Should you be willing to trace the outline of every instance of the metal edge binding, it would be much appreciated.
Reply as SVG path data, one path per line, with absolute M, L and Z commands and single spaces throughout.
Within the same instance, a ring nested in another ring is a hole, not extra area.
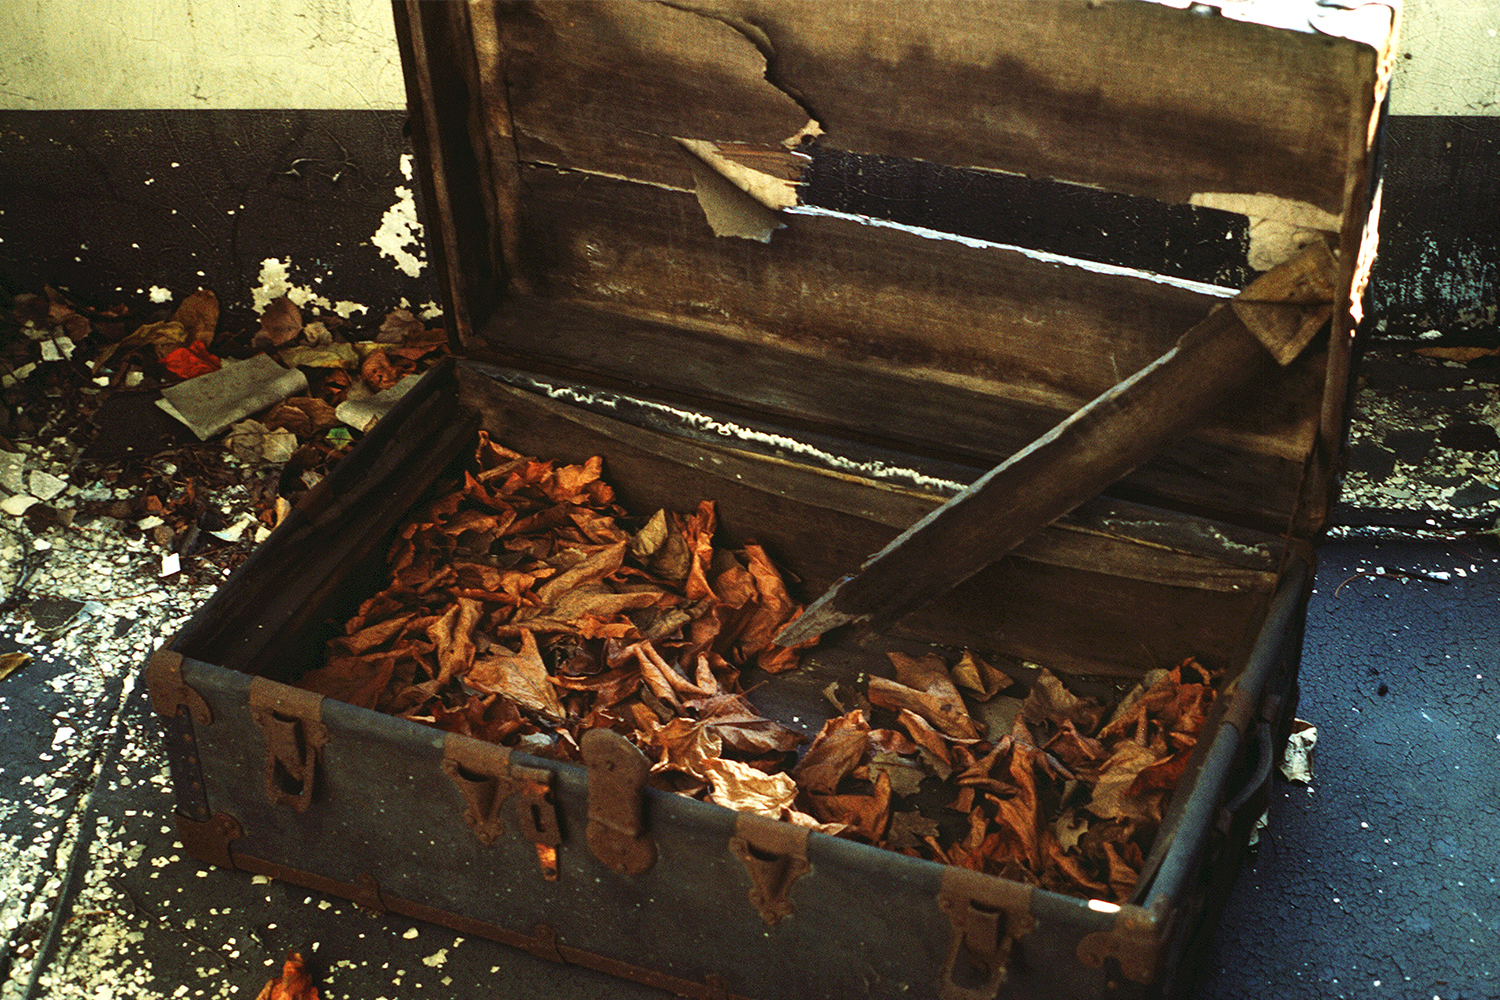
M 484 938 L 523 950 L 537 957 L 559 964 L 576 965 L 637 982 L 695 1000 L 750 1000 L 742 995 L 732 992 L 722 975 L 709 973 L 699 982 L 646 968 L 563 944 L 556 930 L 545 923 L 537 923 L 530 934 L 388 894 L 380 890 L 373 875 L 360 874 L 362 885 L 351 884 L 252 856 L 236 855 L 236 867 L 247 872 L 264 875 L 320 892 L 360 902 L 374 885 L 381 906 L 388 912 L 446 927 L 463 934 Z
M 221 812 L 208 819 L 200 821 L 178 814 L 174 816 L 179 840 L 188 854 L 204 862 L 227 868 L 238 868 L 230 844 L 243 835 L 242 826 L 234 816 Z
M 213 720 L 212 713 L 203 697 L 185 682 L 182 672 L 185 657 L 180 653 L 164 645 L 155 651 L 149 659 L 146 674 L 148 691 L 154 710 L 165 719 L 175 718 L 186 706 L 193 721 L 199 725 L 210 725 Z
M 1090 968 L 1105 968 L 1109 961 L 1117 963 L 1120 975 L 1135 983 L 1147 985 L 1155 982 L 1161 972 L 1167 949 L 1166 944 L 1175 923 L 1175 913 L 1162 906 L 1153 910 L 1129 904 L 1121 906 L 1109 930 L 1090 933 L 1080 940 L 1076 952 L 1079 962 Z

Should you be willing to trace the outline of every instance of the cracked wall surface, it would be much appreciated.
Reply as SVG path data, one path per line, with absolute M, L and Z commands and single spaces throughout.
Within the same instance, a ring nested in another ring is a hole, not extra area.
M 180 1 L 122 4 L 99 0 L 16 0 L 0 5 L 0 109 L 46 111 L 97 109 L 202 109 L 268 108 L 393 110 L 405 108 L 405 95 L 390 6 L 385 0 L 252 0 L 230 3 Z

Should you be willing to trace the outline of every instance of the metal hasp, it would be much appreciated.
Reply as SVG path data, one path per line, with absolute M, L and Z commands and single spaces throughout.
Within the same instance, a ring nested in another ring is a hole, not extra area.
M 580 745 L 588 773 L 587 840 L 595 856 L 608 867 L 622 874 L 639 874 L 653 867 L 657 854 L 654 843 L 644 835 L 643 802 L 644 787 L 649 773 L 649 763 L 642 753 L 622 735 L 606 729 L 594 729 L 583 735 Z
M 805 853 L 809 828 L 743 812 L 736 820 L 735 835 L 730 842 L 731 851 L 744 863 L 751 880 L 749 898 L 766 924 L 771 927 L 794 912 L 789 896 L 793 883 L 812 869 Z
M 547 769 L 526 767 L 510 762 L 510 750 L 492 743 L 450 733 L 444 738 L 442 769 L 460 793 L 465 804 L 463 819 L 483 847 L 492 846 L 505 829 L 502 811 L 506 802 L 515 796 L 519 832 L 535 846 L 544 877 L 551 882 L 558 878 L 557 848 L 562 844 L 561 821 L 553 789 L 553 773 Z
M 458 790 L 466 805 L 462 816 L 481 846 L 490 847 L 505 829 L 501 809 L 516 789 L 510 773 L 509 751 L 501 746 L 474 739 L 450 735 L 444 739 L 442 769 Z
M 322 747 L 329 741 L 329 729 L 320 720 L 322 695 L 258 677 L 249 684 L 248 700 L 252 718 L 263 733 L 266 743 L 265 789 L 268 799 L 274 804 L 287 806 L 298 812 L 305 812 L 311 803 L 316 777 L 317 763 Z
M 1031 932 L 1037 924 L 1031 912 L 1031 887 L 966 869 L 949 866 L 943 873 L 938 902 L 952 922 L 952 932 L 942 971 L 939 994 L 942 1000 L 993 1000 L 1006 979 L 1018 940 Z

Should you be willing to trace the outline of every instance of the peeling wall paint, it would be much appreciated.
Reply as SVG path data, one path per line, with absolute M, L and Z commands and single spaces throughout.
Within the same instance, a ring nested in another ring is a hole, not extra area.
M 418 218 L 412 187 L 410 183 L 395 188 L 396 202 L 384 214 L 379 228 L 371 238 L 371 243 L 385 256 L 392 258 L 399 269 L 411 278 L 419 277 L 426 263 L 422 242 L 423 227 Z M 400 164 L 402 173 L 409 183 L 414 179 L 414 162 L 411 154 L 402 154 Z
M 267 258 L 262 263 L 258 278 L 258 285 L 251 290 L 254 311 L 258 313 L 263 311 L 268 303 L 284 295 L 300 308 L 312 305 L 346 319 L 358 312 L 368 312 L 368 306 L 346 300 L 332 301 L 327 297 L 314 291 L 311 285 L 298 285 L 291 282 L 292 264 L 290 257 L 286 260 Z M 324 278 L 320 275 L 312 280 L 317 283 L 323 283 Z

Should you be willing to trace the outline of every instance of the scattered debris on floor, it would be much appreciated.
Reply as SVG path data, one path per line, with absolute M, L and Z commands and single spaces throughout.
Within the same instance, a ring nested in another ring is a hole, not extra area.
M 0 321 L 18 332 L 3 357 L 4 405 L 0 419 L 0 512 L 24 523 L 26 539 L 13 538 L 0 561 L 16 564 L 23 544 L 37 552 L 50 528 L 74 533 L 101 528 L 144 540 L 159 561 L 159 575 L 209 580 L 235 567 L 404 389 L 403 377 L 422 371 L 447 351 L 447 334 L 400 310 L 387 315 L 377 329 L 359 328 L 335 315 L 307 317 L 286 297 L 271 300 L 254 328 L 222 331 L 218 300 L 211 291 L 199 290 L 171 308 L 87 308 L 48 288 L 44 295 L 17 295 Z M 5 600 L 24 602 L 14 570 L 0 580 Z
M 1295 719 L 1280 764 L 1280 773 L 1286 781 L 1311 785 L 1314 777 L 1312 754 L 1318 738 L 1318 730 L 1313 724 L 1301 719 Z
M 125 705 L 133 701 L 138 666 L 197 609 L 359 438 L 370 422 L 368 407 L 353 427 L 338 418 L 338 407 L 378 400 L 403 376 L 418 374 L 445 353 L 448 335 L 399 310 L 377 328 L 280 307 L 274 342 L 258 343 L 264 322 L 225 320 L 211 291 L 196 292 L 177 305 L 85 306 L 51 290 L 0 303 L 0 718 L 7 734 L 0 756 L 6 791 L 0 809 L 0 973 L 2 996 L 95 997 L 93 985 L 52 979 L 46 948 L 101 969 L 96 985 L 114 981 L 120 995 L 141 995 L 103 970 L 153 922 L 122 906 L 115 890 L 85 878 L 73 901 L 78 920 L 51 927 L 72 859 L 139 858 L 143 845 L 120 841 L 107 818 L 89 813 L 115 740 L 127 757 L 158 756 L 150 726 L 126 741 Z M 213 409 L 218 390 L 176 404 L 186 423 L 156 405 L 227 373 L 240 375 L 240 408 L 221 428 L 194 407 Z M 151 776 L 152 787 L 168 788 L 165 772 Z

